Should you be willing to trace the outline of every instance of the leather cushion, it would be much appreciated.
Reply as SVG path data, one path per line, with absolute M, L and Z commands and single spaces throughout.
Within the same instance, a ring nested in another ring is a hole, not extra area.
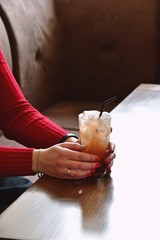
M 55 0 L 62 36 L 62 47 L 63 53 L 61 77 L 59 84 L 63 84 L 63 89 L 62 93 L 64 100 L 104 100 L 109 97 L 115 95 L 121 100 L 125 97 L 136 87 L 142 82 L 149 83 L 156 83 L 157 79 L 159 47 L 159 1 L 155 0 L 150 1 L 142 0 L 103 0 L 99 1 L 95 0 Z

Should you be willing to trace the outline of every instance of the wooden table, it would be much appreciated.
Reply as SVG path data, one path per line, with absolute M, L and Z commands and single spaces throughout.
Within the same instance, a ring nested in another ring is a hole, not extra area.
M 117 156 L 112 171 L 111 176 L 103 179 L 88 179 L 75 181 L 59 180 L 45 176 L 39 180 L 4 212 L 0 216 L 0 236 L 13 239 L 62 240 L 116 240 L 120 239 L 127 240 L 160 240 L 160 85 L 141 84 L 123 101 L 111 112 L 112 116 L 112 123 L 113 131 L 110 139 L 116 143 L 116 152 Z

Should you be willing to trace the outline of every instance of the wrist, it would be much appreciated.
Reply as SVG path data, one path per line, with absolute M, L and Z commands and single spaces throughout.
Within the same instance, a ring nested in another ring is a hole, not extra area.
M 32 153 L 32 172 L 35 173 L 36 173 L 36 158 L 37 160 L 38 149 L 34 149 Z
M 41 172 L 40 167 L 40 155 L 41 149 L 34 149 L 32 155 L 32 171 L 35 173 L 40 173 Z
M 60 139 L 59 143 L 62 143 L 68 141 L 74 141 L 74 142 L 78 140 L 78 136 L 74 135 L 76 134 L 69 133 L 65 135 Z

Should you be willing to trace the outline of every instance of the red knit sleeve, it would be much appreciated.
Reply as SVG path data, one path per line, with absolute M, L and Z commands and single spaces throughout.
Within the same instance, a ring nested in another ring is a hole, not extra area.
M 33 175 L 32 168 L 32 153 L 33 149 L 29 148 L 23 148 L 9 147 L 5 146 L 7 147 L 0 147 L 0 177 L 7 176 L 17 176 Z
M 0 127 L 3 131 L 5 136 L 10 139 L 13 139 L 28 147 L 47 147 L 52 145 L 58 143 L 61 138 L 67 132 L 44 116 L 33 107 L 25 98 L 23 94 L 13 76 L 1 52 L 0 53 Z
M 7 138 L 12 139 L 31 149 L 26 150 L 20 149 L 6 148 L 0 147 L 0 161 L 2 165 L 0 163 L 0 175 L 3 175 L 3 172 L 7 172 L 7 168 L 12 167 L 14 162 L 14 168 L 21 166 L 22 173 L 31 173 L 31 156 L 32 148 L 45 148 L 58 143 L 61 138 L 68 132 L 56 124 L 51 121 L 34 108 L 25 98 L 11 71 L 0 48 L 0 129 L 2 129 L 4 134 Z M 18 159 L 21 159 L 22 164 L 18 164 Z M 13 174 L 18 174 L 14 169 Z M 20 169 L 18 171 L 20 174 Z

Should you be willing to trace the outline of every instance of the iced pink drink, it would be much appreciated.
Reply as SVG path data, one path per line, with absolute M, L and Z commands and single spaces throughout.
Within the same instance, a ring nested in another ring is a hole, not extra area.
M 110 133 L 111 129 L 111 117 L 109 113 L 104 111 L 99 119 L 99 111 L 93 111 L 89 110 L 91 111 L 83 111 L 85 112 L 79 114 L 79 126 L 80 134 L 81 144 L 86 146 L 86 148 L 85 152 L 94 154 L 100 156 L 102 161 L 105 158 L 106 154 L 106 150 L 108 146 Z

